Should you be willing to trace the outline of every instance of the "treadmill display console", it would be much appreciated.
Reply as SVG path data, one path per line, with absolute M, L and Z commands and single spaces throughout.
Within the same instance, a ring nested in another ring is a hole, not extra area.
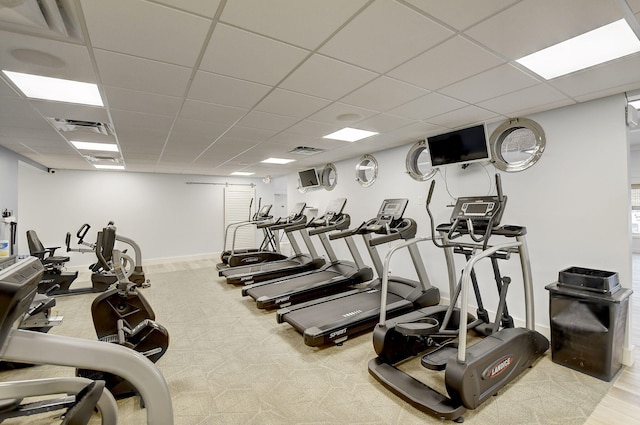
M 392 220 L 396 220 L 401 219 L 403 215 L 408 203 L 408 199 L 386 199 L 381 206 L 377 216 L 380 218 L 387 218 Z

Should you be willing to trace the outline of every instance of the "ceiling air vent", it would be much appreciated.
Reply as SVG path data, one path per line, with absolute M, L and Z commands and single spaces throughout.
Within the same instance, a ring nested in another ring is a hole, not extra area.
M 110 124 L 90 121 L 56 118 L 46 117 L 53 125 L 56 129 L 62 132 L 67 132 L 82 131 L 105 135 L 113 135 L 113 130 Z
M 65 38 L 69 37 L 77 39 L 82 39 L 82 33 L 78 24 L 77 13 L 72 0 L 0 0 L 0 20 L 16 30 L 20 29 L 39 34 L 51 35 L 54 34 Z
M 289 153 L 303 155 L 308 155 L 306 156 L 312 155 L 323 152 L 325 151 L 322 149 L 311 147 L 299 146 L 289 151 Z

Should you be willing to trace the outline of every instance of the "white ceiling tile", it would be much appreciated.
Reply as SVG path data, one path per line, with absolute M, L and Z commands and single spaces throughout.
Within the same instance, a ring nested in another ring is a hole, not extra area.
M 564 0 L 559 2 L 555 0 L 524 0 L 470 29 L 465 33 L 509 60 L 515 60 L 541 49 L 555 44 L 614 21 L 623 18 L 622 10 L 618 6 L 616 0 L 601 0 L 590 2 L 586 8 L 583 0 Z
M 308 120 L 303 120 L 291 127 L 286 130 L 286 133 L 303 135 L 313 137 L 317 137 L 321 138 L 342 128 L 345 125 L 339 126 L 341 125 L 330 124 Z
M 268 38 L 222 24 L 217 24 L 201 62 L 200 69 L 237 78 L 274 86 L 279 82 L 299 63 L 310 53 L 306 50 L 302 49 Z
M 163 4 L 210 18 L 213 18 L 221 1 L 219 0 L 154 0 L 154 2 Z
M 78 81 L 96 83 L 97 81 L 87 48 L 81 45 L 52 40 L 4 31 L 0 31 L 0 38 L 2 42 L 0 46 L 0 61 L 3 70 L 7 70 Z
M 467 104 L 452 98 L 436 93 L 431 93 L 387 112 L 390 114 L 415 120 L 421 120 L 425 119 L 467 106 Z
M 241 119 L 238 123 L 238 125 L 259 129 L 270 130 L 277 132 L 284 130 L 299 121 L 299 118 L 288 117 L 286 116 L 253 110 Z
M 432 90 L 441 88 L 504 63 L 500 58 L 459 36 L 456 36 L 404 64 L 390 72 L 389 75 L 412 84 Z
M 540 82 L 530 75 L 509 64 L 505 64 L 495 68 L 481 73 L 439 90 L 440 93 L 444 94 L 469 103 L 476 103 L 482 101 L 514 91 L 538 84 Z
M 468 106 L 451 112 L 450 113 L 432 117 L 427 120 L 429 123 L 449 128 L 456 128 L 485 122 L 495 120 L 501 116 L 494 112 L 490 111 L 471 105 Z
M 626 0 L 627 3 L 630 7 L 633 12 L 637 14 L 640 13 L 640 0 Z
M 111 0 L 107 2 L 100 0 L 81 0 L 82 5 L 92 45 L 96 48 L 108 50 L 184 66 L 193 66 L 199 55 L 211 24 L 210 20 L 160 5 L 138 0 Z
M 636 82 L 640 73 L 640 52 L 605 64 L 596 66 L 580 71 L 575 72 L 567 76 L 559 77 L 549 81 L 549 84 L 572 97 L 582 96 L 591 92 L 597 92 L 631 83 Z
M 375 115 L 378 112 L 371 110 L 358 107 L 337 102 L 330 105 L 309 117 L 310 120 L 315 121 L 332 124 L 341 127 L 345 127 L 354 122 L 356 122 L 368 117 Z
M 123 110 L 138 111 L 144 113 L 157 115 L 174 116 L 178 111 L 182 103 L 182 98 L 132 90 L 113 87 L 104 87 L 109 107 Z
M 189 92 L 188 99 L 198 100 L 200 101 L 245 108 L 251 108 L 271 90 L 271 87 L 264 85 L 250 82 L 202 71 L 198 71 L 194 79 Z
M 462 30 L 475 24 L 503 9 L 515 3 L 520 0 L 494 0 L 481 2 L 464 0 L 448 0 L 444 2 L 440 0 L 405 0 L 410 4 L 418 8 L 426 13 L 455 28 L 458 30 Z
M 172 123 L 172 119 L 163 116 L 144 114 L 112 109 L 111 113 L 116 133 L 120 144 L 125 154 L 128 152 L 146 152 L 145 147 L 152 146 L 156 146 L 159 151 L 164 145 L 169 133 Z
M 548 85 L 544 84 L 541 84 L 494 98 L 484 102 L 480 102 L 478 106 L 495 112 L 508 117 L 514 117 L 513 113 L 533 107 L 537 105 L 544 105 L 567 100 L 567 97 Z
M 229 126 L 233 124 L 244 115 L 247 111 L 246 109 L 232 107 L 191 100 L 186 100 L 181 111 L 180 116 L 182 118 L 212 122 Z
M 263 100 L 255 107 L 256 110 L 270 113 L 299 118 L 304 118 L 312 114 L 330 103 L 328 100 L 280 89 L 276 89 Z
M 220 19 L 225 22 L 299 46 L 309 49 L 314 49 L 333 33 L 359 9 L 365 4 L 367 0 L 307 0 L 303 1 L 295 0 L 234 0 L 227 2 Z
M 191 69 L 183 67 L 135 57 L 99 50 L 95 50 L 94 52 L 101 80 L 104 85 L 172 96 L 184 96 L 191 73 Z
M 0 128 L 7 126 L 8 127 L 22 127 L 34 129 L 43 129 L 45 130 L 51 128 L 32 107 L 29 102 L 29 101 L 19 97 L 2 97 L 0 100 Z
M 378 0 L 369 6 L 324 45 L 320 48 L 319 52 L 339 59 L 377 72 L 384 73 L 424 51 L 432 47 L 453 35 L 452 31 L 416 12 L 398 3 L 386 0 Z
M 225 133 L 224 138 L 230 138 L 247 141 L 261 142 L 267 140 L 271 137 L 277 133 L 274 131 L 253 128 L 236 125 L 227 132 Z
M 383 133 L 390 132 L 411 124 L 415 121 L 386 114 L 379 114 L 354 124 L 354 127 L 361 129 Z
M 379 112 L 383 112 L 417 98 L 428 93 L 428 91 L 418 87 L 385 76 L 381 76 L 346 96 L 341 99 L 341 102 L 365 108 L 373 109 Z
M 287 78 L 280 86 L 282 88 L 327 99 L 336 100 L 359 87 L 378 76 L 378 74 L 317 54 L 311 57 L 306 61 Z
M 17 98 L 21 96 L 10 86 L 8 82 L 5 82 L 3 78 L 4 74 L 0 73 L 0 97 L 4 97 L 11 98 L 9 97 Z M 0 99 L 1 103 L 2 99 Z

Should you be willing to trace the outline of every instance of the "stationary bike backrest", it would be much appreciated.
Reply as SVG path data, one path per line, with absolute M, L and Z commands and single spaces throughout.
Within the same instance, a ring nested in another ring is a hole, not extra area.
M 116 229 L 112 226 L 106 226 L 102 231 L 98 232 L 98 236 L 96 246 L 96 255 L 99 261 L 99 263 L 105 270 L 109 271 L 111 268 L 109 264 L 113 257 L 113 251 L 116 240 Z

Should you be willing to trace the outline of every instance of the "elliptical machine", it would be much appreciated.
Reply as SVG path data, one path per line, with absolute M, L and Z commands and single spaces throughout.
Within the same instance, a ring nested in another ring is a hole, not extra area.
M 496 175 L 497 196 L 458 198 L 450 222 L 438 226 L 439 237 L 435 233 L 433 218 L 429 206 L 436 182 L 432 182 L 427 200 L 427 211 L 430 217 L 432 232 L 431 238 L 420 238 L 410 243 L 429 240 L 444 250 L 449 274 L 451 301 L 450 306 L 431 306 L 387 321 L 383 296 L 380 321 L 373 333 L 373 343 L 378 357 L 368 362 L 369 373 L 394 393 L 420 410 L 440 418 L 463 422 L 466 409 L 474 409 L 516 378 L 548 350 L 549 341 L 535 330 L 532 281 L 528 252 L 525 241 L 526 227 L 509 225 L 498 226 L 506 204 L 506 199 L 503 195 L 499 175 Z M 497 260 L 506 260 L 516 254 L 520 259 L 526 316 L 526 327 L 515 327 L 506 307 L 506 295 L 511 279 L 500 275 Z M 476 264 L 487 257 L 491 260 L 499 295 L 498 307 L 494 321 L 490 321 L 483 306 L 474 270 Z M 432 371 L 444 371 L 445 394 L 398 369 L 395 365 L 416 356 L 422 356 L 421 365 Z M 467 261 L 457 285 L 453 253 L 463 254 Z M 478 308 L 478 319 L 468 313 L 469 286 L 473 286 Z M 467 346 L 467 336 L 471 329 L 484 338 L 472 345 Z M 391 251 L 385 261 L 385 272 L 383 276 L 383 292 L 386 290 Z M 494 245 L 488 244 L 494 235 L 502 237 L 507 241 Z M 465 237 L 464 242 L 454 240 Z
M 168 348 L 169 340 L 168 331 L 161 325 L 155 322 L 155 314 L 151 306 L 146 299 L 138 290 L 138 286 L 127 277 L 124 270 L 125 261 L 121 252 L 113 247 L 116 239 L 115 226 L 109 225 L 100 232 L 96 247 L 100 266 L 105 270 L 112 271 L 118 280 L 118 286 L 98 295 L 92 303 L 91 308 L 92 317 L 98 340 L 114 343 L 128 347 L 142 354 L 154 363 L 162 357 Z M 118 376 L 98 371 L 78 368 L 77 375 L 83 377 L 104 380 L 107 388 L 117 399 L 134 395 L 139 392 L 128 382 Z
M 134 251 L 135 260 L 128 255 L 126 250 L 120 252 L 125 273 L 129 280 L 139 286 L 148 286 L 150 282 L 146 279 L 142 266 L 142 256 L 140 247 L 133 239 L 117 234 L 114 222 L 111 220 L 103 230 L 98 232 L 97 238 L 95 243 L 89 243 L 84 240 L 91 226 L 86 223 L 82 225 L 76 234 L 80 248 L 71 248 L 71 234 L 68 232 L 66 236 L 66 242 L 67 252 L 95 253 L 98 261 L 89 267 L 92 272 L 91 281 L 94 289 L 93 292 L 102 292 L 107 290 L 110 286 L 119 280 L 110 265 L 113 247 L 116 241 L 122 242 L 130 246 Z M 89 248 L 82 248 L 84 246 Z

